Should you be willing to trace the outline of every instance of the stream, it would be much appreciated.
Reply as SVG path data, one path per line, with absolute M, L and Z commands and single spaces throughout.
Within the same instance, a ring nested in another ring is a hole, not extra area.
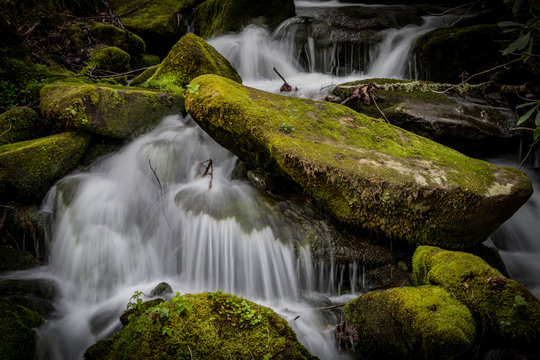
M 55 305 L 57 313 L 38 330 L 38 353 L 42 359 L 81 359 L 87 347 L 122 327 L 118 319 L 135 290 L 149 294 L 152 288 L 163 280 L 182 293 L 222 290 L 239 295 L 272 308 L 288 320 L 302 344 L 321 359 L 349 359 L 348 354 L 337 349 L 329 324 L 339 324 L 338 314 L 327 311 L 313 311 L 314 308 L 347 302 L 362 292 L 362 264 L 349 264 L 347 271 L 330 260 L 326 262 L 315 261 L 310 248 L 291 239 L 301 236 L 302 228 L 287 222 L 279 213 L 268 211 L 278 200 L 233 177 L 236 157 L 216 143 L 198 127 L 190 117 L 177 115 L 165 118 L 155 129 L 126 145 L 119 151 L 93 164 L 88 172 L 75 173 L 59 181 L 49 192 L 41 208 L 52 224 L 48 266 L 9 275 L 21 278 L 44 278 L 53 280 L 61 290 Z M 208 41 L 238 69 L 245 85 L 272 92 L 279 92 L 282 81 L 272 69 L 276 67 L 292 86 L 299 89 L 290 95 L 320 100 L 335 84 L 372 77 L 415 78 L 416 71 L 410 48 L 418 36 L 443 25 L 442 18 L 425 16 L 422 24 L 380 31 L 368 54 L 352 51 L 346 63 L 337 55 L 340 49 L 329 40 L 321 50 L 321 24 L 314 23 L 300 28 L 306 17 L 317 13 L 320 9 L 367 5 L 350 5 L 332 1 L 296 1 L 298 16 L 285 21 L 274 32 L 252 24 L 237 34 L 228 34 Z M 536 193 L 530 201 L 492 237 L 507 264 L 510 274 L 540 296 L 538 255 L 540 250 L 535 237 L 540 232 L 537 217 L 540 200 Z M 201 176 L 201 163 L 213 159 L 213 176 Z M 354 63 L 365 63 L 365 68 L 355 68 Z M 351 292 L 344 293 L 344 283 L 348 284 Z M 305 41 L 298 42 L 300 30 Z

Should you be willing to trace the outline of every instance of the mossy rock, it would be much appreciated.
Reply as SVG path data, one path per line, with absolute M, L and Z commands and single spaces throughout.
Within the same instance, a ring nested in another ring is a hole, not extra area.
M 505 38 L 500 27 L 496 25 L 484 24 L 486 25 L 475 25 L 463 28 L 454 26 L 446 27 L 432 31 L 418 38 L 413 48 L 421 78 L 431 81 L 457 83 L 461 82 L 460 75 L 464 71 L 471 75 L 490 68 L 497 64 L 497 60 L 501 57 L 501 47 L 500 40 Z M 477 77 L 474 81 L 481 82 L 487 78 Z
M 89 59 L 89 65 L 86 69 L 90 69 L 95 67 L 96 70 L 103 70 L 115 72 L 119 73 L 124 72 L 130 69 L 130 55 L 125 51 L 117 47 L 111 46 L 94 50 L 92 54 Z
M 117 13 L 122 15 L 121 18 L 123 24 L 127 29 L 143 38 L 147 46 L 148 50 L 161 56 L 165 55 L 167 50 L 183 35 L 187 32 L 188 28 L 189 14 L 193 6 L 201 2 L 201 0 L 157 0 L 153 1 L 133 0 L 113 0 L 109 2 L 111 6 Z
M 243 86 L 233 81 L 214 75 L 204 75 L 193 80 L 190 85 L 196 92 L 187 92 L 186 109 L 200 125 L 219 143 L 255 167 L 291 178 L 333 216 L 342 222 L 417 244 L 438 244 L 453 248 L 471 247 L 481 242 L 524 203 L 532 193 L 531 183 L 527 176 L 519 170 L 497 166 L 471 158 L 427 139 L 388 124 L 381 120 L 362 115 L 344 106 L 325 102 L 280 96 Z
M 79 160 L 84 154 L 91 137 L 84 133 L 67 132 L 48 137 L 0 146 L 0 194 L 6 198 L 15 197 L 37 199 L 43 196 L 53 183 L 76 166 Z
M 185 87 L 192 80 L 198 76 L 206 74 L 217 74 L 241 83 L 242 81 L 237 72 L 227 59 L 226 59 L 200 37 L 190 33 L 182 37 L 174 46 L 158 68 L 153 76 L 146 82 L 147 86 L 167 80 L 171 81 L 178 86 Z
M 295 6 L 293 0 L 272 0 L 262 1 L 240 0 L 206 0 L 194 9 L 193 14 L 193 18 L 196 32 L 205 38 L 208 38 L 230 32 L 234 32 L 255 21 L 260 24 L 264 24 L 270 27 L 275 27 L 288 18 L 295 16 Z
M 0 114 L 0 136 L 0 145 L 2 145 L 34 138 L 39 137 L 40 133 L 39 115 L 33 110 L 27 107 L 17 107 L 4 113 Z
M 41 318 L 37 313 L 26 308 L 12 303 L 4 299 L 0 299 L 0 358 L 3 360 L 24 360 L 33 359 L 35 355 L 36 345 L 35 333 L 33 329 L 41 324 Z
M 44 317 L 51 315 L 54 311 L 54 306 L 52 302 L 57 294 L 57 289 L 53 281 L 42 279 L 36 279 L 32 280 L 6 280 L 0 281 L 0 298 L 8 299 L 11 303 L 23 306 L 28 309 L 36 312 Z
M 501 150 L 515 146 L 520 134 L 509 129 L 514 127 L 517 120 L 515 114 L 510 108 L 499 105 L 495 106 L 487 100 L 482 88 L 471 86 L 458 87 L 461 92 L 455 91 L 444 93 L 451 85 L 418 81 L 414 81 L 387 79 L 366 79 L 342 84 L 333 89 L 332 94 L 338 96 L 344 101 L 350 97 L 356 87 L 372 83 L 377 86 L 376 103 L 392 124 L 417 134 L 431 139 L 460 151 L 477 155 Z M 372 101 L 368 105 L 362 100 L 354 98 L 344 104 L 359 112 L 372 117 L 381 118 L 381 114 Z
M 131 319 L 123 329 L 110 338 L 100 341 L 86 351 L 84 358 L 88 360 L 98 359 L 102 360 L 123 358 L 136 359 L 161 359 L 165 358 L 184 359 L 261 359 L 265 358 L 280 359 L 315 359 L 298 341 L 294 333 L 285 320 L 270 309 L 233 295 L 218 292 L 212 293 L 177 295 L 170 301 L 156 305 Z
M 119 48 L 131 55 L 144 53 L 146 48 L 144 41 L 138 36 L 112 25 L 100 23 L 94 23 L 89 30 L 89 34 L 99 42 L 111 46 Z
M 133 86 L 139 86 L 145 82 L 154 75 L 157 70 L 159 66 L 157 65 L 149 68 L 144 71 L 133 79 L 131 80 L 130 85 Z
M 0 249 L 0 273 L 7 271 L 22 270 L 30 268 L 37 266 L 36 260 L 31 253 L 24 251 L 17 250 L 9 247 L 1 246 Z
M 131 57 L 130 63 L 132 68 L 135 69 L 140 69 L 148 67 L 153 67 L 159 65 L 161 61 L 158 55 L 149 54 L 143 53 L 145 54 L 139 54 Z
M 477 320 L 479 334 L 484 341 L 492 341 L 496 346 L 504 345 L 522 350 L 536 350 L 540 339 L 540 300 L 522 285 L 516 281 L 508 279 L 477 256 L 468 253 L 451 251 L 429 246 L 420 246 L 416 251 L 413 257 L 413 281 L 417 284 L 429 284 L 438 285 L 444 288 L 469 308 Z
M 43 88 L 41 95 L 41 110 L 43 115 L 49 119 L 70 129 L 76 128 L 112 138 L 127 139 L 138 135 L 154 126 L 166 115 L 181 113 L 184 108 L 184 97 L 182 92 L 169 92 L 116 86 L 94 85 L 83 85 L 63 83 L 58 83 Z
M 475 338 L 475 323 L 469 310 L 442 288 L 433 286 L 394 288 L 379 292 L 371 292 L 354 299 L 345 306 L 345 320 L 353 324 L 357 333 L 352 337 L 354 351 L 362 358 L 393 359 L 460 359 L 469 353 Z

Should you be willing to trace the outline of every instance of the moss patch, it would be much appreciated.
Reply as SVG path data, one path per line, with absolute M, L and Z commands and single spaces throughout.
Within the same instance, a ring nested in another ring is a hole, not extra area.
M 285 20 L 295 15 L 295 8 L 293 0 L 277 0 L 259 1 L 255 2 L 248 0 L 207 0 L 194 9 L 194 22 L 197 33 L 206 38 L 240 30 L 243 27 L 251 23 L 256 19 L 258 23 L 262 23 L 268 26 L 273 27 L 278 25 Z
M 94 23 L 89 30 L 90 35 L 99 42 L 119 48 L 132 55 L 144 53 L 146 47 L 144 41 L 138 36 L 109 24 L 98 23 Z
M 413 280 L 418 284 L 432 284 L 441 286 L 451 293 L 469 308 L 477 320 L 479 328 L 479 333 L 483 335 L 483 339 L 495 343 L 502 341 L 504 345 L 517 348 L 522 350 L 535 348 L 540 340 L 540 301 L 522 285 L 505 277 L 478 257 L 468 253 L 449 251 L 434 247 L 426 246 L 421 246 L 416 251 L 413 257 Z
M 120 73 L 126 71 L 130 69 L 130 55 L 125 51 L 117 47 L 111 46 L 95 50 L 92 54 L 89 59 L 89 64 L 88 69 L 95 68 L 99 70 L 104 70 L 116 72 Z
M 252 165 L 293 179 L 321 205 L 340 221 L 419 244 L 441 244 L 454 248 L 469 247 L 482 241 L 530 197 L 532 190 L 528 177 L 518 170 L 496 166 L 468 157 L 434 142 L 372 118 L 360 114 L 344 106 L 323 102 L 279 96 L 243 86 L 230 80 L 214 75 L 206 75 L 196 78 L 190 85 L 199 91 L 187 93 L 186 108 L 198 123 L 218 142 Z M 284 123 L 295 130 L 283 131 Z
M 90 139 L 89 134 L 69 132 L 42 138 L 0 146 L 0 193 L 8 199 L 13 197 L 34 198 L 41 198 L 54 182 L 74 167 L 85 152 Z
M 212 293 L 177 295 L 170 301 L 158 304 L 142 311 L 140 315 L 134 315 L 122 330 L 108 339 L 103 340 L 89 348 L 85 354 L 85 360 L 126 358 L 135 359 L 162 359 L 166 358 L 183 359 L 270 359 L 315 359 L 297 340 L 295 335 L 286 322 L 270 309 L 233 295 L 218 292 Z
M 150 86 L 159 81 L 166 78 L 173 79 L 176 85 L 184 87 L 193 79 L 198 76 L 206 74 L 217 74 L 241 83 L 241 78 L 229 62 L 211 46 L 199 37 L 193 34 L 187 34 L 177 42 L 163 61 L 155 73 L 147 82 Z
M 356 351 L 361 357 L 419 359 L 423 358 L 436 359 L 457 359 L 469 353 L 475 337 L 475 323 L 467 307 L 456 300 L 443 289 L 435 286 L 395 288 L 380 292 L 373 292 L 363 295 L 348 303 L 345 308 L 345 318 L 356 327 L 358 333 L 353 345 Z
M 31 139 L 40 136 L 40 131 L 39 116 L 35 111 L 27 107 L 17 107 L 0 115 L 0 145 Z
M 31 268 L 37 266 L 36 261 L 31 253 L 25 251 L 21 251 L 7 247 L 2 246 L 0 249 L 0 272 L 8 271 L 21 270 Z
M 59 83 L 44 88 L 41 93 L 41 111 L 47 118 L 60 124 L 69 129 L 81 129 L 108 137 L 125 139 L 136 136 L 157 124 L 164 116 L 182 112 L 184 107 L 184 100 L 183 93 L 164 90 L 160 91 L 144 89 L 96 85 L 83 85 Z
M 2 359 L 11 360 L 26 360 L 34 358 L 36 345 L 35 332 L 31 329 L 41 325 L 41 319 L 38 314 L 24 307 L 12 303 L 4 299 L 0 299 L 0 352 Z

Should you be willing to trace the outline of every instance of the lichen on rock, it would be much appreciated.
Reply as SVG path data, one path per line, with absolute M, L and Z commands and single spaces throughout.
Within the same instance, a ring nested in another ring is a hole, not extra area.
M 161 359 L 165 358 L 186 359 L 261 359 L 265 358 L 280 359 L 316 359 L 298 341 L 294 333 L 285 320 L 270 309 L 256 304 L 248 300 L 219 291 L 214 293 L 176 295 L 168 302 L 155 302 L 150 306 L 141 305 L 142 311 L 132 313 L 130 320 L 124 322 L 125 327 L 110 338 L 98 342 L 86 351 L 84 358 L 88 360 L 98 359 L 102 360 L 122 358 L 137 359 Z
M 462 252 L 451 251 L 429 246 L 420 246 L 416 251 L 413 257 L 413 281 L 417 284 L 430 284 L 440 286 L 444 288 L 470 309 L 478 324 L 478 331 L 484 341 L 490 341 L 498 345 L 503 345 L 524 350 L 535 350 L 540 340 L 540 300 L 521 284 L 505 277 L 498 271 L 490 266 L 480 258 L 474 255 Z
M 497 166 L 471 158 L 434 142 L 378 120 L 360 114 L 344 106 L 318 101 L 279 96 L 243 86 L 233 81 L 214 75 L 206 75 L 194 79 L 190 85 L 198 88 L 197 92 L 187 92 L 186 109 L 201 126 L 219 143 L 254 166 L 294 180 L 299 185 L 334 217 L 342 222 L 417 244 L 437 244 L 453 248 L 467 248 L 482 242 L 486 237 L 521 206 L 533 192 L 528 176 L 518 170 Z M 499 193 L 491 197 L 490 188 L 510 185 L 510 194 Z
M 426 358 L 431 359 L 459 359 L 470 351 L 475 338 L 475 323 L 471 314 L 467 308 L 443 289 L 435 286 L 393 288 L 379 292 L 371 292 L 354 299 L 345 306 L 345 320 L 354 326 L 351 339 L 354 350 L 360 357 L 414 359 Z

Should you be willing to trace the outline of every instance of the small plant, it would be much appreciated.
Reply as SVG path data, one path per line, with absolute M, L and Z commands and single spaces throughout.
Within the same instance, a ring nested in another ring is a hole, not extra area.
M 164 303 L 161 303 L 157 305 L 150 309 L 150 312 L 154 314 L 158 314 L 161 319 L 164 320 L 168 319 L 170 314 L 170 312 L 168 308 L 164 306 Z
M 527 304 L 527 302 L 522 296 L 518 295 L 514 297 L 514 307 L 526 306 Z
M 197 95 L 199 90 L 200 86 L 199 84 L 193 84 L 195 85 L 190 84 L 186 86 L 188 92 L 192 94 Z
M 522 109 L 526 112 L 521 115 L 517 123 L 518 126 L 530 119 L 532 120 L 534 116 L 534 126 L 535 126 L 533 137 L 535 141 L 540 135 L 540 100 L 532 101 L 523 103 L 517 106 L 516 109 Z
M 285 133 L 291 133 L 289 132 L 294 131 L 294 127 L 289 123 L 285 122 L 284 121 L 281 125 L 279 130 Z
M 133 309 L 134 310 L 138 310 L 142 308 L 143 300 L 142 302 L 141 296 L 144 294 L 140 291 L 135 291 L 127 305 L 127 310 Z
M 182 315 L 185 311 L 190 311 L 192 310 L 192 306 L 182 301 L 185 300 L 185 297 L 180 294 L 180 292 L 177 292 L 175 296 L 171 299 L 171 302 L 176 305 L 176 312 L 178 315 Z
M 221 290 L 215 293 L 208 293 L 206 297 L 214 302 L 218 312 L 225 321 L 232 321 L 232 326 L 237 326 L 237 323 L 241 329 L 249 324 L 252 326 L 256 326 L 262 322 L 262 315 L 257 315 L 256 311 L 252 309 L 245 299 L 232 296 L 224 296 Z
M 166 335 L 170 337 L 172 336 L 172 331 L 169 327 L 165 326 L 162 329 L 162 335 L 164 336 Z

